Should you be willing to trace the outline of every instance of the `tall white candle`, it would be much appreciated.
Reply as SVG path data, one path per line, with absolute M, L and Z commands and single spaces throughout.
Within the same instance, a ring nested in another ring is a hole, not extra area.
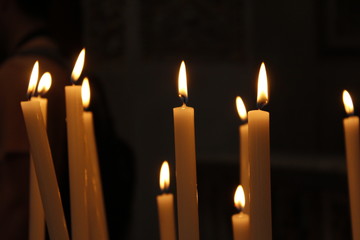
M 233 235 L 233 239 L 236 240 L 250 240 L 250 232 L 249 219 L 249 215 L 241 211 L 245 206 L 245 202 L 246 202 L 245 198 L 244 191 L 241 185 L 239 185 L 235 193 L 234 198 L 234 203 L 236 208 L 238 209 L 239 213 L 233 215 L 232 217 Z
M 72 240 L 85 240 L 89 239 L 88 215 L 87 210 L 86 179 L 85 149 L 83 115 L 83 110 L 81 92 L 81 86 L 72 85 L 72 86 L 65 86 L 66 115 L 68 147 L 70 190 L 71 217 L 72 231 Z M 76 82 L 80 76 L 84 64 L 85 50 L 83 49 L 79 55 L 72 74 L 72 78 L 73 82 Z
M 102 187 L 98 156 L 95 134 L 94 130 L 93 113 L 90 111 L 85 110 L 83 113 L 84 128 L 85 140 L 86 160 L 86 164 L 88 167 L 88 192 L 87 190 L 88 208 L 89 225 L 90 233 L 90 238 L 95 240 L 99 239 L 104 240 L 109 239 L 108 234 L 105 207 L 103 196 L 103 191 Z M 88 109 L 90 102 L 90 95 L 91 95 L 89 82 L 88 78 L 84 78 L 82 86 L 82 100 L 84 109 Z
M 59 190 L 48 139 L 42 110 L 39 101 L 24 101 L 20 103 L 23 113 L 28 137 L 30 145 L 30 150 L 33 161 L 38 184 L 41 197 L 41 201 L 43 205 L 49 233 L 51 239 L 55 239 L 68 240 L 69 238 Z M 29 84 L 28 96 L 32 96 L 31 92 L 35 89 L 35 85 Z M 39 232 L 37 236 L 42 236 Z
M 29 194 L 30 192 L 29 201 L 29 240 L 40 240 L 45 239 L 45 222 L 43 205 L 41 201 L 41 197 L 32 157 L 30 159 L 30 181 Z M 31 101 L 39 101 L 41 110 L 43 116 L 45 128 L 47 124 L 47 99 L 40 97 L 48 91 L 51 85 L 51 77 L 50 73 L 46 72 L 42 76 L 39 82 L 37 90 L 39 97 L 31 97 Z M 38 62 L 36 62 L 33 69 L 31 77 L 37 80 L 38 70 Z
M 179 95 L 183 101 L 183 105 L 173 109 L 174 121 L 175 154 L 176 156 L 176 175 L 178 222 L 179 240 L 199 240 L 199 224 L 198 215 L 197 192 L 196 161 L 195 140 L 194 109 L 186 105 L 187 95 L 187 88 L 185 62 L 182 62 L 179 73 Z
M 157 196 L 157 201 L 159 221 L 160 233 L 160 240 L 176 240 L 175 220 L 174 215 L 173 194 L 169 193 L 165 193 L 167 192 L 170 185 L 170 174 L 168 162 L 164 161 L 161 168 L 160 175 L 160 188 L 163 193 Z
M 347 166 L 348 184 L 349 189 L 350 207 L 351 212 L 352 234 L 354 240 L 360 240 L 360 174 L 360 156 L 359 125 L 359 117 L 354 116 L 354 112 L 353 103 L 350 94 L 344 89 L 343 96 L 343 100 L 346 111 L 348 115 L 343 121 L 344 132 L 345 138 L 345 145 Z
M 239 116 L 242 122 L 242 123 L 239 128 L 240 152 L 239 157 L 240 155 L 240 182 L 243 188 L 246 202 L 247 203 L 244 207 L 243 212 L 249 214 L 250 206 L 250 198 L 249 200 L 250 190 L 249 184 L 250 178 L 250 166 L 249 161 L 248 138 L 248 132 L 247 113 L 245 105 L 242 99 L 238 96 L 236 99 L 236 104 Z
M 258 83 L 258 100 L 259 110 L 250 111 L 248 115 L 249 133 L 249 150 L 250 172 L 250 187 L 251 191 L 250 218 L 250 227 L 251 231 L 250 235 L 252 240 L 268 240 L 272 239 L 271 203 L 270 163 L 270 141 L 269 118 L 269 113 L 265 111 L 260 110 L 262 106 L 266 105 L 268 101 L 267 84 L 267 77 L 264 63 L 262 63 L 260 69 Z

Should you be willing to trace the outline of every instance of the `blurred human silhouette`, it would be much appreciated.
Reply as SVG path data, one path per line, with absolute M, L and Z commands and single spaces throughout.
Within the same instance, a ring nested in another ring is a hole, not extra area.
M 53 84 L 47 97 L 49 101 L 48 108 L 48 127 L 49 139 L 53 154 L 54 162 L 61 189 L 64 205 L 66 206 L 67 187 L 66 154 L 66 140 L 64 94 L 64 86 L 69 74 L 67 62 L 61 55 L 56 43 L 52 38 L 47 26 L 50 1 L 32 0 L 1 0 L 0 5 L 0 53 L 4 57 L 0 69 L 0 84 L 3 91 L 0 95 L 0 109 L 1 114 L 0 127 L 0 239 L 26 239 L 28 234 L 28 214 L 29 200 L 28 196 L 29 182 L 29 150 L 22 112 L 19 106 L 20 101 L 26 100 L 27 87 L 32 67 L 37 59 L 40 64 L 40 73 L 48 72 L 52 73 Z
M 0 0 L 0 87 L 2 91 L 0 95 L 0 239 L 28 239 L 29 181 L 29 149 L 24 121 L 20 106 L 20 101 L 26 100 L 26 93 L 31 71 L 35 61 L 39 60 L 40 74 L 49 71 L 52 76 L 52 85 L 47 95 L 48 101 L 48 134 L 68 226 L 71 233 L 69 193 L 65 114 L 64 85 L 70 85 L 70 75 L 75 58 L 82 46 L 75 46 L 79 41 L 79 37 L 73 36 L 74 44 L 59 44 L 55 37 L 61 35 L 50 21 L 53 1 L 49 0 Z M 129 219 L 130 215 L 132 188 L 134 176 L 134 158 L 128 145 L 116 136 L 102 88 L 97 78 L 90 74 L 93 98 L 91 108 L 94 113 L 95 129 L 97 141 L 108 222 L 110 239 L 116 239 L 123 238 L 127 232 L 129 220 L 122 223 L 121 219 Z M 64 49 L 68 51 L 67 58 L 62 55 Z M 126 197 L 121 196 L 121 192 L 126 192 Z

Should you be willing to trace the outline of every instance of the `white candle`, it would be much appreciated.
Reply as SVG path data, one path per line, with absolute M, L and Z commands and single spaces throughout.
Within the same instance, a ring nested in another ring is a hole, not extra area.
M 269 112 L 258 110 L 250 111 L 248 115 L 249 135 L 249 150 L 250 172 L 250 187 L 251 191 L 250 202 L 250 227 L 251 231 L 250 235 L 252 240 L 268 240 L 272 239 L 271 203 L 270 163 L 270 141 L 269 118 Z M 259 74 L 258 85 L 258 104 L 260 108 L 268 103 L 267 88 L 267 80 L 265 67 L 264 63 L 262 63 Z
M 250 193 L 249 185 L 250 177 L 249 173 L 250 173 L 249 159 L 248 142 L 248 133 L 247 112 L 243 101 L 239 95 L 236 99 L 236 104 L 239 116 L 242 122 L 242 123 L 239 128 L 240 152 L 240 182 L 243 187 L 245 198 L 247 204 L 244 207 L 243 212 L 249 214 L 250 205 L 250 201 L 249 197 Z
M 65 86 L 66 115 L 68 147 L 70 190 L 71 217 L 72 231 L 72 240 L 85 240 L 89 239 L 88 215 L 87 212 L 86 183 L 85 144 L 84 137 L 83 110 L 81 92 L 81 86 L 72 85 L 72 86 Z M 74 68 L 72 75 L 72 81 L 77 81 L 81 73 L 84 62 L 85 50 L 83 49 L 80 54 Z
M 193 108 L 186 106 L 187 92 L 186 74 L 185 63 L 182 61 L 179 73 L 179 94 L 183 101 L 183 105 L 173 109 L 174 121 L 175 154 L 176 156 L 176 175 L 178 222 L 179 240 L 199 240 L 199 224 L 198 215 L 197 192 L 196 162 L 195 139 L 194 112 Z
M 68 240 L 69 238 L 59 190 L 48 139 L 42 110 L 39 101 L 23 101 L 21 104 L 30 145 L 31 154 L 33 161 L 40 193 L 41 197 L 41 201 L 43 205 L 49 233 L 51 239 L 55 239 Z M 35 85 L 29 84 L 29 96 L 31 96 L 31 92 L 35 90 L 36 81 Z M 42 236 L 39 232 L 37 236 Z
M 346 112 L 349 116 L 343 120 L 344 131 L 345 139 L 345 147 L 346 153 L 348 182 L 351 214 L 352 230 L 353 240 L 360 240 L 360 178 L 360 153 L 359 146 L 360 148 L 359 133 L 359 117 L 353 116 L 354 110 L 352 100 L 350 94 L 344 89 L 343 95 L 343 99 Z
M 108 239 L 108 234 L 106 217 L 101 178 L 95 134 L 94 129 L 93 116 L 92 112 L 88 111 L 84 111 L 83 114 L 84 127 L 85 139 L 86 161 L 88 172 L 88 192 L 87 190 L 88 208 L 89 225 L 90 233 L 90 238 L 95 240 L 99 239 L 104 240 Z M 90 102 L 90 87 L 89 83 L 88 78 L 84 78 L 82 86 L 82 100 L 84 109 L 88 109 Z
M 170 185 L 170 175 L 168 162 L 164 161 L 161 168 L 160 175 L 160 188 L 163 193 L 157 196 L 157 201 L 159 221 L 160 233 L 160 240 L 176 240 L 175 220 L 174 215 L 173 194 L 169 193 L 166 193 Z
M 233 239 L 236 240 L 249 240 L 250 238 L 250 228 L 249 223 L 250 225 L 249 219 L 249 215 L 241 211 L 245 206 L 245 201 L 246 203 L 244 191 L 241 185 L 239 185 L 235 193 L 234 198 L 234 203 L 236 208 L 238 209 L 239 213 L 233 215 L 232 217 L 233 235 Z
M 41 200 L 40 192 L 36 175 L 33 160 L 31 156 L 30 161 L 30 181 L 29 194 L 30 192 L 29 201 L 29 240 L 40 240 L 45 239 L 45 224 L 44 211 L 43 206 Z M 42 75 L 38 85 L 37 91 L 39 95 L 38 97 L 31 97 L 31 101 L 39 101 L 41 110 L 43 116 L 45 128 L 47 124 L 47 99 L 40 96 L 44 94 L 50 89 L 51 83 L 51 74 L 47 72 Z M 31 78 L 35 77 L 37 82 L 38 70 L 38 62 L 36 62 L 33 69 Z

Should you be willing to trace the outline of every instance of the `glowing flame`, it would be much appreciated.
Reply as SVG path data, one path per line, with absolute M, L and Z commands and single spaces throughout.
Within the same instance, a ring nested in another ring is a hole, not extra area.
M 38 80 L 39 72 L 39 63 L 40 62 L 36 61 L 33 67 L 30 77 L 27 93 L 28 95 L 29 96 L 33 94 L 34 94 Z
M 49 72 L 45 72 L 40 79 L 38 86 L 37 91 L 40 95 L 44 95 L 50 88 L 52 83 L 52 78 L 50 73 Z
M 236 190 L 234 197 L 234 201 L 235 207 L 239 210 L 240 210 L 245 207 L 245 197 L 243 187 L 240 185 L 239 185 Z
M 257 102 L 260 109 L 268 103 L 268 86 L 266 70 L 264 62 L 262 62 L 259 72 L 258 79 L 258 87 L 257 98 Z
M 348 91 L 346 90 L 344 90 L 343 93 L 343 101 L 346 113 L 349 115 L 355 114 L 354 113 L 354 109 L 352 99 Z
M 236 99 L 236 104 L 238 113 L 241 120 L 246 121 L 247 119 L 247 113 L 246 108 L 243 101 L 241 97 L 237 96 Z
M 82 84 L 82 98 L 83 106 L 84 108 L 88 108 L 90 103 L 90 99 L 91 95 L 89 81 L 87 77 L 85 77 Z
M 85 48 L 83 48 L 80 53 L 78 57 L 72 72 L 71 77 L 72 81 L 75 82 L 78 80 L 82 72 L 84 64 L 85 58 Z
M 183 99 L 184 98 L 185 100 L 188 96 L 187 86 L 187 82 L 186 69 L 184 61 L 182 61 L 181 64 L 179 72 L 178 81 L 178 83 L 179 97 Z
M 164 191 L 168 189 L 170 185 L 170 180 L 169 165 L 167 161 L 164 161 L 161 167 L 160 174 L 160 178 L 159 180 L 160 188 L 163 192 Z

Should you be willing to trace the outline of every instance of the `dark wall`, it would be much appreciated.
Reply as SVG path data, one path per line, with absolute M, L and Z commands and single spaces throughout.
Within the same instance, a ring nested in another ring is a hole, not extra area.
M 360 94 L 358 67 L 360 63 L 360 30 L 359 3 L 353 0 L 291 1 L 282 0 L 270 1 L 261 0 L 193 1 L 128 0 L 118 1 L 106 0 L 100 1 L 88 0 L 82 2 L 84 44 L 88 49 L 87 68 L 100 79 L 104 87 L 118 135 L 131 146 L 135 155 L 136 179 L 133 184 L 135 190 L 129 239 L 156 239 L 158 235 L 157 217 L 155 197 L 158 193 L 158 173 L 163 160 L 169 160 L 174 179 L 174 157 L 172 108 L 180 105 L 177 95 L 177 73 L 181 60 L 186 60 L 189 83 L 189 105 L 195 107 L 200 204 L 202 233 L 205 239 L 231 239 L 230 223 L 232 191 L 238 183 L 238 119 L 234 102 L 237 95 L 242 96 L 248 109 L 256 109 L 256 80 L 261 61 L 266 61 L 270 90 L 270 104 L 264 108 L 271 113 L 271 143 L 273 178 L 274 228 L 276 239 L 288 239 L 300 232 L 308 239 L 340 239 L 329 235 L 338 236 L 341 231 L 349 236 L 349 228 L 345 227 L 336 230 L 336 235 L 328 231 L 333 225 L 324 223 L 322 228 L 312 228 L 306 219 L 328 220 L 323 214 L 336 214 L 336 209 L 343 209 L 346 213 L 339 217 L 348 223 L 348 213 L 342 120 L 345 116 L 341 96 L 343 88 L 352 94 L 356 110 L 359 104 Z M 323 198 L 329 194 L 328 185 L 334 179 L 340 179 L 338 187 L 333 189 L 342 197 L 327 209 L 302 212 L 301 228 L 296 228 L 299 214 L 295 209 L 299 206 L 292 203 L 294 195 L 300 195 L 300 205 L 304 206 L 313 199 L 318 205 L 309 207 L 316 209 L 324 205 Z M 225 187 L 214 198 L 211 186 L 203 186 L 215 178 Z M 312 194 L 317 190 L 305 188 L 309 179 L 316 179 L 316 188 L 325 195 Z M 214 166 L 227 172 L 228 179 L 212 173 Z M 283 234 L 279 226 L 285 222 L 289 224 L 289 232 Z M 227 211 L 230 215 L 223 214 L 219 201 L 228 204 Z M 224 219 L 225 224 L 217 224 L 212 219 Z M 202 200 L 202 196 L 213 196 L 210 200 Z M 281 210 L 281 204 L 286 204 L 287 211 Z M 299 192 L 288 186 L 298 186 Z M 303 169 L 292 175 L 294 169 Z M 172 180 L 172 192 L 176 191 Z M 211 224 L 219 226 L 217 231 Z

